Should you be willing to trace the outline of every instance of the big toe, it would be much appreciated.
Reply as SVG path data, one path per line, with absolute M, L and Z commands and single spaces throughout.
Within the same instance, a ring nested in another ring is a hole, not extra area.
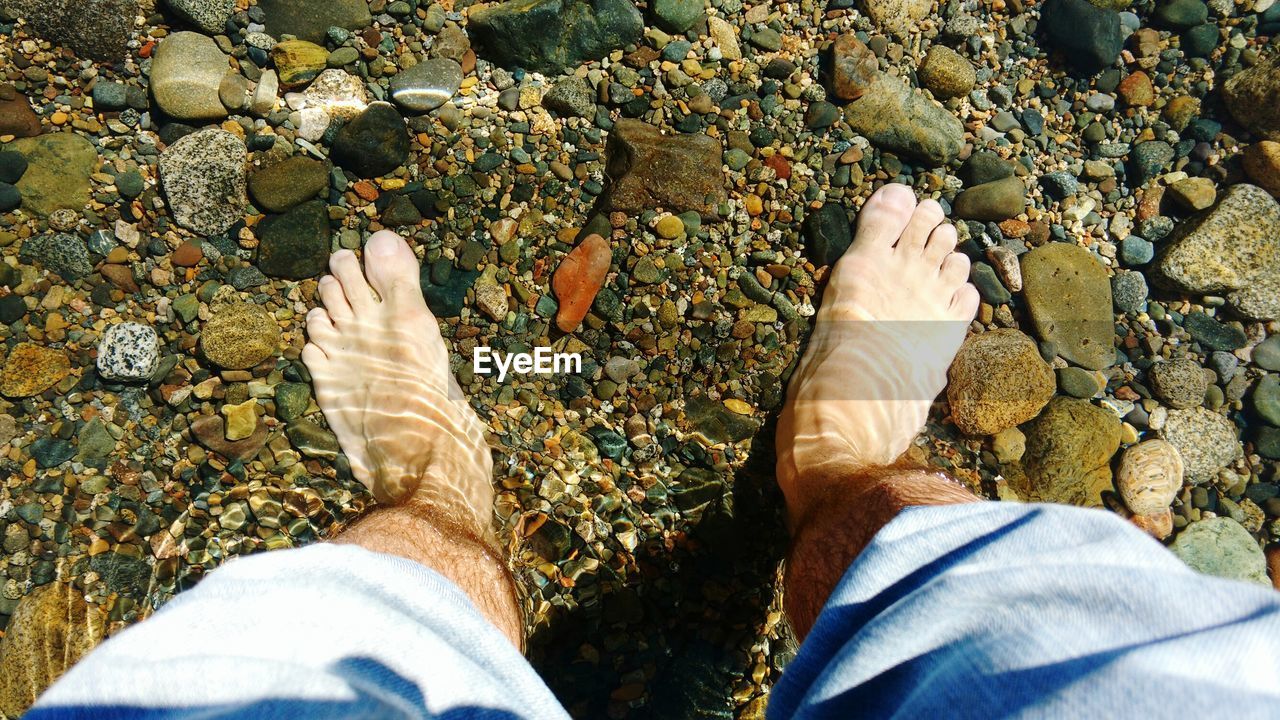
M 391 231 L 384 230 L 371 235 L 365 246 L 365 272 L 371 284 L 384 301 L 396 304 L 424 304 L 419 283 L 419 265 L 412 250 L 401 236 Z
M 859 212 L 857 234 L 854 247 L 877 247 L 886 249 L 894 245 L 906 229 L 911 220 L 916 207 L 915 193 L 908 187 L 897 183 L 890 183 L 881 187 L 867 201 Z

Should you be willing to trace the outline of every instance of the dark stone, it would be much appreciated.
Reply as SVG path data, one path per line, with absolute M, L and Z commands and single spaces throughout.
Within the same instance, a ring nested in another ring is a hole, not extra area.
M 18 182 L 27 169 L 28 163 L 24 155 L 18 152 L 6 151 L 0 151 L 0 182 L 13 184 Z
M 600 427 L 595 427 L 588 431 L 600 455 L 613 460 L 620 460 L 625 452 L 627 445 L 626 439 L 617 433 Z
M 505 67 L 528 69 L 552 75 L 561 75 L 583 62 L 598 59 L 639 40 L 643 31 L 643 19 L 631 0 L 510 0 L 500 3 L 471 9 L 468 28 L 479 54 Z
M 1175 154 L 1173 147 L 1164 141 L 1147 141 L 1133 147 L 1131 155 L 1131 167 L 1133 186 L 1143 185 L 1160 174 L 1173 161 Z
M 1010 163 L 1002 159 L 994 153 L 989 151 L 976 151 L 963 164 L 957 174 L 965 187 L 971 187 L 1010 177 L 1014 174 L 1014 170 Z
M 695 395 L 686 400 L 685 416 L 691 430 L 699 432 L 705 437 L 715 443 L 728 442 L 739 442 L 751 436 L 757 428 L 757 423 L 750 418 L 732 412 L 720 402 L 701 395 Z
M 1118 12 L 1097 7 L 1086 0 L 1048 0 L 1042 8 L 1040 24 L 1053 44 L 1062 51 L 1073 68 L 1085 75 L 1092 75 L 1114 63 L 1122 50 L 1125 37 Z
M 90 274 L 94 269 L 86 246 L 78 236 L 59 233 L 50 235 L 38 236 L 25 240 L 19 252 L 19 259 L 24 262 L 40 264 L 69 282 L 72 282 Z
M 12 85 L 0 84 L 0 135 L 12 135 L 19 138 L 32 137 L 41 134 L 41 125 L 39 119 L 26 96 L 16 91 Z
M 298 206 L 282 215 L 267 218 L 258 225 L 258 233 L 260 240 L 258 251 L 258 268 L 268 276 L 297 280 L 314 277 L 324 272 L 328 261 L 330 246 L 330 228 L 325 204 L 320 201 L 311 201 Z
M 95 84 L 92 93 L 95 109 L 106 111 L 116 111 L 121 110 L 127 106 L 127 88 L 124 84 L 103 79 L 99 79 Z
M 139 10 L 138 0 L 12 0 L 18 16 L 28 20 L 30 31 L 56 44 L 64 46 L 83 58 L 113 62 L 122 61 L 126 55 L 135 17 Z
M 458 317 L 465 304 L 466 294 L 481 273 L 477 271 L 463 271 L 452 268 L 448 260 L 441 260 L 429 265 L 423 265 L 420 275 L 420 285 L 428 307 L 437 318 Z
M 381 219 L 383 224 L 389 227 L 399 227 L 415 225 L 423 221 L 423 216 L 409 196 L 400 195 L 393 199 L 382 214 Z
M 997 222 L 1013 217 L 1024 210 L 1026 187 L 1020 179 L 1012 176 L 975 186 L 961 192 L 955 199 L 953 206 L 955 216 L 965 219 Z
M 21 298 L 15 295 L 12 294 L 0 297 L 0 324 L 9 325 L 21 319 L 25 316 L 27 309 Z
M 258 207 L 266 212 L 283 212 L 315 196 L 329 187 L 329 167 L 326 163 L 300 155 L 296 155 L 254 172 L 249 178 L 248 189 Z
M 843 206 L 836 203 L 827 203 L 806 217 L 803 225 L 804 235 L 810 259 L 815 267 L 832 266 L 845 252 L 852 243 L 851 223 Z
M 21 206 L 22 199 L 21 194 L 15 186 L 5 182 L 0 182 L 0 212 L 8 212 L 16 209 Z
M 1158 25 L 1173 29 L 1187 29 L 1205 23 L 1208 17 L 1208 6 L 1199 0 L 1169 0 L 1160 5 L 1155 11 L 1152 16 Z
M 987 262 L 977 262 L 972 264 L 970 280 L 978 290 L 983 300 L 995 307 L 1010 302 L 1012 297 L 1010 292 L 1005 288 L 995 271 Z
M 410 138 L 403 119 L 391 104 L 383 102 L 375 102 L 338 132 L 333 144 L 332 157 L 341 166 L 364 178 L 371 178 L 385 175 L 406 162 L 410 149 Z
M 35 459 L 38 467 L 43 468 L 55 467 L 75 456 L 76 452 L 75 446 L 67 440 L 49 437 L 43 437 L 33 442 L 30 448 L 31 456 Z
M 1208 58 L 1217 46 L 1220 38 L 1218 26 L 1211 23 L 1207 23 L 1190 28 L 1183 34 L 1181 46 L 1186 56 L 1196 58 Z
M 320 3 L 309 0 L 259 0 L 257 7 L 264 13 L 266 32 L 277 39 L 283 34 L 291 34 L 300 39 L 323 45 L 329 28 L 335 26 L 350 30 L 359 30 L 369 26 L 372 22 L 367 0 L 326 0 Z
M 122 196 L 128 199 L 134 199 L 141 195 L 145 188 L 145 180 L 137 169 L 130 169 L 117 176 L 115 182 L 117 189 Z
M 1214 318 L 1206 314 L 1198 312 L 1192 312 L 1185 315 L 1183 321 L 1184 328 L 1196 342 L 1210 349 L 1224 351 L 1233 351 L 1245 346 L 1246 337 L 1242 329 L 1221 323 Z
M 720 141 L 702 134 L 664 136 L 658 128 L 640 121 L 624 119 L 618 121 L 610 133 L 606 148 L 607 160 L 606 173 L 612 181 L 609 192 L 610 205 L 614 210 L 636 213 L 646 210 L 662 208 L 675 213 L 695 211 L 705 220 L 717 220 L 717 206 L 726 200 L 724 175 L 721 168 L 722 152 Z
M 682 34 L 694 25 L 703 15 L 703 0 L 653 0 L 651 6 L 656 24 L 662 29 L 673 33 Z

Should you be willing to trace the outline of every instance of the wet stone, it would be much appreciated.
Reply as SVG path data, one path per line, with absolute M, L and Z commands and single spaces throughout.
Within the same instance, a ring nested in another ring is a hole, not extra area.
M 159 170 L 162 186 L 174 219 L 180 225 L 201 235 L 214 235 L 223 232 L 242 219 L 247 204 L 245 168 L 247 153 L 244 143 L 234 135 L 221 129 L 211 128 L 188 135 L 167 147 L 160 157 Z
M 1044 341 L 1053 343 L 1064 358 L 1087 369 L 1100 370 L 1114 364 L 1111 285 L 1106 271 L 1090 252 L 1073 244 L 1063 243 L 1049 243 L 1022 256 L 1023 294 L 1037 332 Z
M 389 88 L 389 94 L 397 105 L 412 112 L 426 112 L 441 106 L 457 93 L 463 78 L 462 70 L 458 63 L 452 59 L 440 57 L 425 60 L 396 75 Z
M 387 174 L 406 162 L 410 148 L 410 139 L 404 121 L 392 105 L 384 102 L 375 102 L 341 129 L 334 140 L 332 157 L 340 165 L 361 177 L 372 178 Z
M 705 220 L 716 220 L 716 207 L 726 199 L 725 181 L 721 168 L 721 143 L 705 134 L 664 136 L 658 128 L 637 120 L 624 119 L 618 121 L 609 135 L 606 152 L 608 158 L 607 173 L 613 181 L 609 189 L 609 198 L 613 209 L 624 212 L 637 212 L 661 208 L 673 212 L 695 211 Z
M 59 132 L 31 138 L 19 139 L 5 147 L 21 153 L 28 162 L 28 167 L 16 186 L 22 197 L 24 208 L 42 217 L 61 209 L 82 210 L 90 200 L 90 175 L 95 171 L 99 155 L 92 144 L 82 136 L 73 133 Z
M 110 326 L 104 334 L 98 346 L 97 368 L 101 376 L 109 380 L 136 382 L 150 379 L 159 366 L 159 337 L 151 326 L 128 322 Z
M 226 117 L 227 111 L 220 98 L 219 89 L 225 76 L 230 70 L 228 58 L 210 37 L 193 32 L 181 31 L 166 37 L 157 47 L 152 61 L 150 90 L 160 108 L 169 115 L 180 120 L 211 120 Z
M 836 203 L 828 203 L 806 216 L 803 227 L 805 239 L 810 258 L 815 267 L 831 266 L 841 257 L 852 243 L 852 227 L 844 207 Z
M 276 38 L 288 33 L 300 39 L 323 44 L 331 27 L 358 30 L 368 26 L 373 22 L 366 0 L 331 0 L 319 4 L 306 0 L 261 0 L 257 5 L 265 16 L 266 32 Z
M 310 201 L 296 207 L 281 215 L 270 217 L 262 221 L 257 229 L 260 240 L 257 266 L 267 276 L 298 280 L 317 276 L 325 271 L 328 262 L 331 236 L 327 211 L 322 201 Z
M 276 353 L 280 339 L 280 330 L 271 316 L 263 307 L 252 303 L 225 303 L 214 308 L 209 319 L 202 329 L 200 340 L 203 351 L 208 359 L 221 367 L 234 370 L 251 368 Z
M 73 282 L 93 273 L 93 263 L 84 242 L 78 236 L 61 233 L 38 236 L 28 239 L 23 243 L 18 256 L 21 261 L 38 265 L 58 275 L 68 282 Z
M 248 190 L 256 205 L 267 212 L 283 212 L 317 195 L 329 187 L 329 166 L 324 162 L 298 155 L 268 166 L 253 173 L 248 179 Z
M 468 29 L 480 55 L 508 68 L 521 67 L 551 75 L 559 75 L 582 62 L 598 59 L 639 39 L 643 31 L 643 21 L 638 10 L 629 0 L 508 0 L 476 8 L 470 13 Z

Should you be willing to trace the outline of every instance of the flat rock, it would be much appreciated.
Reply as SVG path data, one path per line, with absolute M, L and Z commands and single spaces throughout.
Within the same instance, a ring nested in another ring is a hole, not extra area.
M 909 31 L 918 21 L 927 16 L 933 5 L 933 0 L 861 0 L 860 4 L 868 16 L 877 27 L 900 37 L 905 37 Z
M 210 128 L 185 136 L 162 151 L 158 165 L 161 183 L 174 221 L 181 226 L 202 235 L 212 235 L 224 232 L 242 218 L 247 203 L 245 168 L 247 153 L 244 143 L 233 134 L 217 128 Z
M 588 312 L 607 275 L 612 260 L 610 246 L 600 235 L 590 234 L 565 256 L 552 277 L 552 289 L 560 303 L 556 318 L 557 328 L 566 333 L 575 331 Z
M 260 241 L 258 249 L 258 267 L 266 276 L 297 280 L 318 276 L 324 272 L 328 262 L 331 236 L 326 206 L 324 202 L 316 200 L 299 205 L 280 215 L 267 218 L 258 225 L 257 231 Z
M 276 38 L 289 33 L 299 39 L 317 43 L 324 43 L 329 28 L 335 26 L 351 30 L 363 29 L 373 22 L 366 0 L 329 0 L 319 3 L 308 0 L 259 0 L 257 5 L 265 14 L 266 32 Z
M 1268 320 L 1280 317 L 1280 294 L 1275 292 L 1280 284 L 1280 203 L 1266 191 L 1254 185 L 1238 184 L 1228 189 L 1214 208 L 1179 225 L 1157 262 L 1160 276 L 1177 289 L 1192 294 L 1225 293 L 1229 305 L 1240 314 L 1253 319 Z
M 81 58 L 112 62 L 122 61 L 127 54 L 129 41 L 139 9 L 138 0 L 12 0 L 10 4 L 18 17 L 24 18 L 34 34 L 69 49 Z
M 348 120 L 357 116 L 365 110 L 369 103 L 367 90 L 362 79 L 343 70 L 330 68 L 324 71 L 302 92 L 307 109 L 322 109 L 327 116 Z
M 74 133 L 60 132 L 13 141 L 7 148 L 21 153 L 28 160 L 28 168 L 16 185 L 23 199 L 23 209 L 44 217 L 58 209 L 82 210 L 90 200 L 90 176 L 96 169 L 98 158 L 97 150 L 90 141 Z
M 1273 50 L 1253 66 L 1233 76 L 1223 85 L 1222 96 L 1227 108 L 1239 123 L 1263 139 L 1280 142 L 1280 53 Z
M 217 35 L 226 32 L 226 23 L 230 18 L 235 7 L 235 0 L 166 0 L 167 5 L 171 11 L 181 19 L 205 33 L 211 35 Z
M 268 437 L 268 430 L 265 423 L 258 423 L 254 431 L 250 436 L 233 441 L 226 438 L 226 427 L 224 418 L 218 415 L 200 416 L 191 422 L 190 431 L 193 437 L 200 445 L 230 460 L 246 461 L 256 456 L 265 444 Z
M 70 374 L 71 370 L 70 360 L 64 350 L 45 347 L 28 342 L 17 344 L 8 355 L 0 372 L 0 394 L 12 398 L 22 398 L 37 395 L 48 389 Z
M 375 102 L 349 122 L 338 133 L 334 141 L 331 157 L 336 163 L 361 177 L 370 178 L 381 176 L 393 171 L 407 160 L 410 148 L 410 139 L 404 120 L 391 104 L 383 102 Z
M 1191 484 L 1202 484 L 1213 481 L 1219 470 L 1226 467 L 1242 455 L 1242 450 L 1235 425 L 1226 417 L 1202 407 L 1170 410 L 1164 424 L 1160 429 L 1160 435 L 1177 449 L 1183 460 L 1187 479 Z
M 1026 450 L 1022 461 L 1026 477 L 1025 499 L 1096 507 L 1102 504 L 1101 493 L 1113 487 L 1110 460 L 1119 447 L 1121 436 L 1121 422 L 1115 415 L 1084 400 L 1059 396 L 1052 399 L 1042 413 L 1026 427 Z
M 1022 257 L 1023 294 L 1037 333 L 1043 340 L 1054 343 L 1062 357 L 1087 369 L 1100 370 L 1113 365 L 1115 358 L 1111 287 L 1106 271 L 1090 252 L 1074 244 L 1053 242 L 1035 249 Z
M 65 582 L 56 581 L 34 588 L 20 599 L 7 623 L 5 636 L 0 645 L 0 713 L 8 717 L 19 717 L 31 706 L 40 694 L 106 637 L 107 616 L 99 606 L 87 604 L 82 591 Z
M 12 85 L 0 84 L 0 135 L 11 135 L 18 138 L 32 137 L 41 134 L 41 127 L 39 117 L 35 112 L 26 96 L 15 89 Z
M 456 94 L 463 79 L 462 67 L 454 60 L 442 57 L 424 60 L 396 75 L 390 84 L 389 93 L 396 104 L 412 112 L 427 112 L 441 106 Z
M 947 164 L 957 157 L 963 145 L 963 126 L 959 119 L 925 94 L 909 86 L 901 79 L 881 73 L 870 84 L 862 96 L 848 104 L 845 109 L 845 119 L 853 130 L 881 149 L 937 165 Z
M 1192 569 L 1208 575 L 1254 583 L 1270 587 L 1272 582 L 1268 579 L 1266 558 L 1258 543 L 1240 523 L 1228 517 L 1216 517 L 1197 521 L 1190 524 L 1178 534 L 1169 549 Z
M 277 43 L 270 51 L 271 61 L 275 64 L 278 82 L 287 89 L 304 85 L 318 77 L 327 68 L 328 50 L 321 45 L 304 40 L 288 40 Z
M 1026 186 L 1019 178 L 1011 176 L 965 189 L 956 197 L 953 207 L 956 217 L 966 219 L 998 222 L 1015 216 L 1025 209 Z
M 299 155 L 295 155 L 256 171 L 248 178 L 248 190 L 258 208 L 270 212 L 283 212 L 317 195 L 329 187 L 330 166 L 325 162 Z
M 98 346 L 97 367 L 100 375 L 109 380 L 132 382 L 148 380 L 159 366 L 159 338 L 154 328 L 139 323 L 127 322 L 110 326 L 103 335 Z
M 468 29 L 481 56 L 505 67 L 519 67 L 551 75 L 559 75 L 584 62 L 599 59 L 640 39 L 643 31 L 643 20 L 635 5 L 629 0 L 509 0 L 505 2 L 473 7 L 470 11 Z
M 971 62 L 954 50 L 944 45 L 934 44 L 930 48 L 918 72 L 919 81 L 937 97 L 945 99 L 967 95 L 974 87 L 976 80 L 976 72 Z
M 1040 25 L 1054 46 L 1061 50 L 1072 68 L 1084 75 L 1092 75 L 1114 63 L 1122 50 L 1125 37 L 1119 14 L 1111 10 L 1097 7 L 1086 0 L 1048 0 L 1042 7 Z
M 150 88 L 157 104 L 168 115 L 181 120 L 214 120 L 226 117 L 227 113 L 218 92 L 224 77 L 230 70 L 228 58 L 211 38 L 196 32 L 181 31 L 164 38 L 155 50 L 150 73 Z
M 271 314 L 261 306 L 247 302 L 221 303 L 214 308 L 209 319 L 204 325 L 200 338 L 201 348 L 208 359 L 222 368 L 235 370 L 251 368 L 277 353 L 280 340 L 280 330 Z
M 721 165 L 721 143 L 705 134 L 664 135 L 658 128 L 638 120 L 620 118 L 610 132 L 606 147 L 607 162 L 606 173 L 612 182 L 608 191 L 609 203 L 614 210 L 634 213 L 661 208 L 673 213 L 695 211 L 705 220 L 717 219 L 717 207 L 726 200 L 725 180 Z
M 70 282 L 75 282 L 93 272 L 93 264 L 84 241 L 79 236 L 63 233 L 55 233 L 28 238 L 19 250 L 19 259 L 24 262 L 38 265 Z
M 999 329 L 968 336 L 949 368 L 947 394 L 953 420 L 962 432 L 974 436 L 993 435 L 1034 418 L 1054 395 L 1056 385 L 1053 371 L 1041 357 L 1034 340 L 1016 329 Z
M 831 89 L 836 97 L 843 100 L 856 100 L 868 91 L 880 74 L 878 59 L 873 52 L 852 33 L 844 33 L 837 37 L 831 46 L 832 67 L 831 72 Z

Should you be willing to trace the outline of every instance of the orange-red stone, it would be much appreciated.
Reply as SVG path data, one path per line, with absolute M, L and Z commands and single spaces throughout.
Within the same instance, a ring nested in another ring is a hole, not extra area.
M 611 252 L 608 242 L 596 234 L 589 235 L 563 259 L 552 277 L 552 289 L 559 302 L 556 323 L 562 332 L 573 332 L 581 324 L 603 284 L 611 263 Z

